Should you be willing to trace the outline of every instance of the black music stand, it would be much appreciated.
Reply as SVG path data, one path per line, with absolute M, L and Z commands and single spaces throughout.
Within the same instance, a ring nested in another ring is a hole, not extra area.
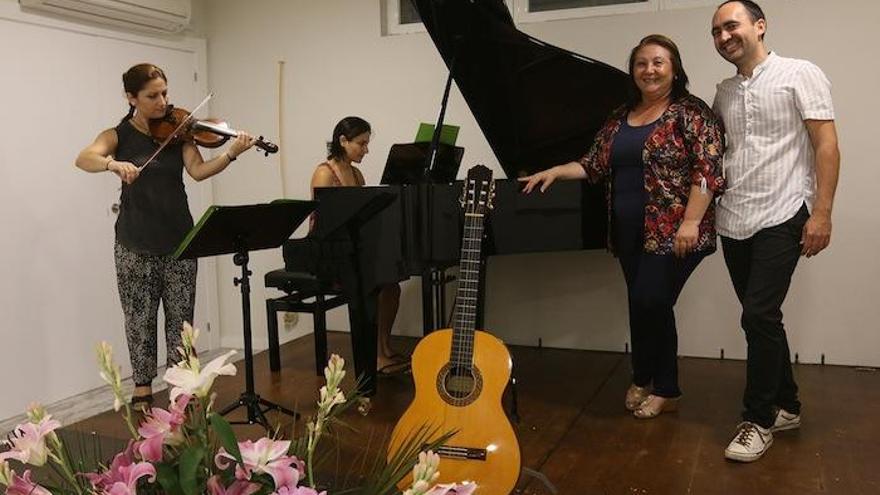
M 428 156 L 431 151 L 429 141 L 403 144 L 393 144 L 390 149 L 380 184 L 418 184 L 427 182 L 432 183 L 448 183 L 455 182 L 464 152 L 464 148 L 438 142 L 435 162 L 430 170 L 426 170 Z
M 241 277 L 235 277 L 233 281 L 241 289 L 244 339 L 246 388 L 237 401 L 219 410 L 220 415 L 225 415 L 240 407 L 246 408 L 248 420 L 232 422 L 234 424 L 260 424 L 270 432 L 270 426 L 265 413 L 273 409 L 297 419 L 298 413 L 260 397 L 254 390 L 252 337 L 249 295 L 250 291 L 249 278 L 252 272 L 248 269 L 249 251 L 280 247 L 314 209 L 317 202 L 296 200 L 279 200 L 272 203 L 237 206 L 211 206 L 181 243 L 174 254 L 177 259 L 195 258 L 228 254 L 232 254 L 235 265 L 241 266 Z
M 350 243 L 350 249 L 342 261 L 342 269 L 338 274 L 343 290 L 348 300 L 348 307 L 355 374 L 360 381 L 360 391 L 366 396 L 373 396 L 377 389 L 376 377 L 377 341 L 377 301 L 372 278 L 367 272 L 371 262 L 361 251 L 362 240 L 361 232 L 365 224 L 386 208 L 397 198 L 397 194 L 381 187 L 352 188 L 340 187 L 336 188 L 318 188 L 315 192 L 319 205 L 315 227 L 310 237 L 323 241 Z

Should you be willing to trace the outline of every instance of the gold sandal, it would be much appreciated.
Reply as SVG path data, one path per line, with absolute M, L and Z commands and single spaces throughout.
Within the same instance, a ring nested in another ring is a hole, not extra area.
M 677 410 L 679 398 L 667 398 L 658 396 L 651 394 L 640 404 L 638 408 L 633 411 L 633 415 L 639 419 L 649 419 L 654 418 L 665 412 L 672 412 Z
M 631 384 L 626 393 L 625 400 L 625 408 L 630 411 L 634 411 L 638 409 L 642 403 L 644 401 L 650 396 L 650 389 L 647 387 L 641 387 Z

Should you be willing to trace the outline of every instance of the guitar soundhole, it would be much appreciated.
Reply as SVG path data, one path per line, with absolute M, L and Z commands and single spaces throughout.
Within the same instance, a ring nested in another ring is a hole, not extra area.
M 482 377 L 478 369 L 474 367 L 456 366 L 447 363 L 438 375 L 437 385 L 440 395 L 447 403 L 457 406 L 465 406 L 475 401 L 480 394 L 482 387 Z

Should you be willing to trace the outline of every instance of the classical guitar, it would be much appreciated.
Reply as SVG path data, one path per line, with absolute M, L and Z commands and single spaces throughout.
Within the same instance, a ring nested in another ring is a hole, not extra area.
M 446 432 L 456 432 L 438 452 L 441 457 L 439 482 L 476 481 L 480 495 L 508 495 L 514 488 L 520 473 L 520 451 L 515 433 L 502 407 L 501 398 L 510 377 L 512 362 L 510 354 L 502 341 L 483 331 L 475 330 L 481 262 L 481 245 L 485 219 L 494 196 L 494 184 L 491 170 L 479 164 L 470 170 L 464 184 L 461 200 L 464 211 L 464 230 L 461 249 L 459 280 L 453 328 L 434 331 L 422 339 L 412 355 L 412 372 L 415 384 L 415 398 L 393 430 L 388 454 L 393 455 L 410 435 L 425 427 L 433 429 L 438 437 Z

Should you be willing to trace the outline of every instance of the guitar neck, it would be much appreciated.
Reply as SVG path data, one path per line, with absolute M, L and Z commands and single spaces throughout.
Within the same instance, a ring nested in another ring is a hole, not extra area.
M 465 213 L 464 230 L 461 250 L 459 279 L 453 326 L 453 334 L 450 358 L 450 363 L 456 366 L 471 368 L 473 361 L 474 337 L 479 291 L 481 263 L 481 250 L 484 225 L 484 215 L 480 213 Z

